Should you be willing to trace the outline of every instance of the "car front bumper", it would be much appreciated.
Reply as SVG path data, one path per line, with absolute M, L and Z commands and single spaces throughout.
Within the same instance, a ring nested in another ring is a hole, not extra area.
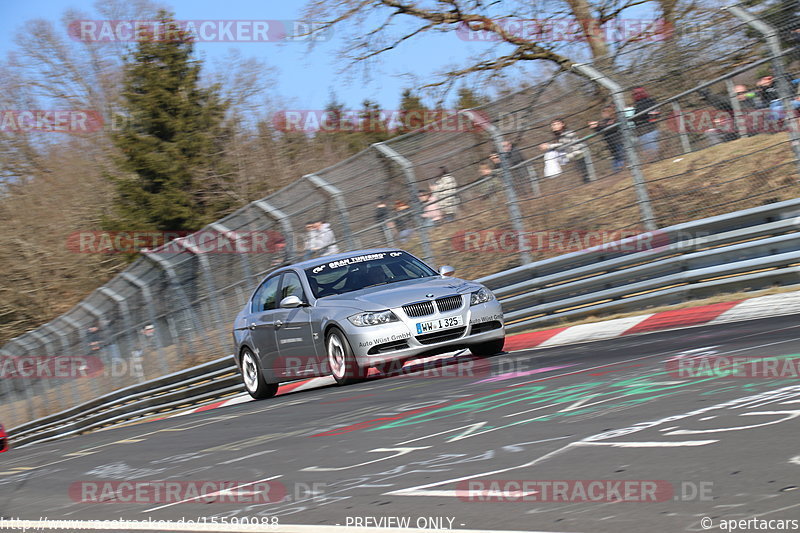
M 409 317 L 400 309 L 392 309 L 399 321 L 377 326 L 358 327 L 349 325 L 346 332 L 356 359 L 362 367 L 373 366 L 388 362 L 413 358 L 422 355 L 452 351 L 494 340 L 505 338 L 504 319 L 500 303 L 495 299 L 488 302 L 471 306 L 467 304 L 460 309 L 449 312 L 436 313 L 422 317 Z M 461 316 L 463 326 L 439 330 L 429 333 L 417 334 L 417 323 L 450 317 Z

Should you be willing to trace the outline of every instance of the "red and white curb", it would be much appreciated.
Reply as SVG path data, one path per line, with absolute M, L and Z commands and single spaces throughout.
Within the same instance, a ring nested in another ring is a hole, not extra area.
M 540 348 L 609 339 L 623 336 L 705 325 L 709 325 L 800 313 L 800 291 L 753 298 L 641 315 L 567 327 L 557 328 L 507 336 L 504 350 L 511 352 L 525 349 Z M 280 386 L 277 395 L 282 395 L 336 384 L 331 375 L 287 383 Z M 201 412 L 251 401 L 250 395 L 244 394 L 164 417 L 168 418 Z M 411 360 L 404 365 L 403 372 L 414 371 L 414 366 L 421 367 L 435 361 L 447 364 L 456 362 L 457 358 L 451 353 L 428 358 Z M 378 374 L 377 370 L 371 369 L 370 375 Z

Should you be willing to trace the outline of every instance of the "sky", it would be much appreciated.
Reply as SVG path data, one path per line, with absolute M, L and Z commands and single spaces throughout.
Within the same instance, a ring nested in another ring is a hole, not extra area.
M 344 77 L 339 71 L 346 66 L 337 54 L 343 45 L 344 29 L 333 32 L 330 42 L 320 43 L 309 53 L 307 43 L 297 42 L 280 44 L 271 42 L 251 43 L 198 43 L 196 51 L 210 63 L 220 58 L 233 47 L 244 56 L 257 58 L 276 68 L 274 91 L 286 102 L 298 109 L 322 109 L 330 99 L 331 88 L 335 90 L 338 100 L 353 110 L 366 98 L 376 101 L 385 109 L 398 109 L 402 89 L 415 85 L 401 75 L 410 72 L 427 81 L 436 72 L 450 65 L 463 63 L 478 47 L 486 47 L 486 43 L 470 43 L 462 40 L 454 33 L 437 35 L 409 41 L 400 49 L 386 54 L 370 72 L 370 79 L 365 80 L 361 73 Z M 177 20 L 299 20 L 305 0 L 165 0 L 165 4 L 173 9 Z M 83 11 L 96 18 L 100 17 L 93 7 L 94 0 L 0 0 L 0 58 L 14 49 L 14 34 L 24 30 L 27 20 L 43 18 L 57 24 L 65 11 L 71 8 Z

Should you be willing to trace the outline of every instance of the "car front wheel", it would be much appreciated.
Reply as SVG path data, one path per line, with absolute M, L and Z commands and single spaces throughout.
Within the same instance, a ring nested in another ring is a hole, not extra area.
M 504 346 L 505 338 L 503 338 L 476 344 L 469 347 L 470 351 L 474 356 L 481 357 L 488 357 L 502 352 Z
M 241 361 L 243 382 L 248 393 L 255 399 L 264 399 L 272 397 L 277 393 L 279 385 L 276 383 L 267 383 L 260 368 L 255 356 L 250 349 L 245 348 L 242 353 Z
M 362 381 L 366 376 L 367 370 L 360 367 L 344 334 L 339 329 L 332 329 L 327 336 L 326 342 L 326 346 L 328 362 L 332 375 L 339 385 L 346 385 Z

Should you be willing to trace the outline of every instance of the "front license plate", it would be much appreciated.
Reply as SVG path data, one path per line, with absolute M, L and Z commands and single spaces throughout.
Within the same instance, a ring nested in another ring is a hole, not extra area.
M 416 324 L 417 334 L 421 334 L 435 331 L 445 329 L 458 327 L 463 325 L 463 318 L 460 316 L 453 316 L 455 317 L 442 318 L 430 321 L 422 322 Z

